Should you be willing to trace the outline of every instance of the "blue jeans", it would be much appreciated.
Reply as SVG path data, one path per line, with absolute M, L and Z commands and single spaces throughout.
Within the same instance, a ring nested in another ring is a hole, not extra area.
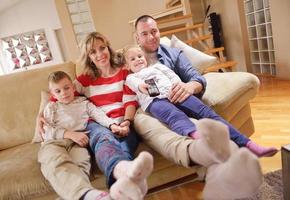
M 139 141 L 136 134 L 134 130 L 131 129 L 128 136 L 120 138 L 116 137 L 108 128 L 104 127 L 99 124 L 92 121 L 88 123 L 87 128 L 90 131 L 89 136 L 89 145 L 95 156 L 95 160 L 99 168 L 106 176 L 107 182 L 109 188 L 115 181 L 113 174 L 114 167 L 122 160 L 133 160 L 135 151 L 137 148 Z
M 150 104 L 146 110 L 149 113 L 160 121 L 168 125 L 170 129 L 177 133 L 181 135 L 186 136 L 196 131 L 196 127 L 194 123 L 190 121 L 188 117 L 191 117 L 197 119 L 208 118 L 216 120 L 221 122 L 228 126 L 231 140 L 233 140 L 239 147 L 246 146 L 249 139 L 243 135 L 229 123 L 216 113 L 211 108 L 204 104 L 201 100 L 194 96 L 191 96 L 181 103 L 173 104 L 167 99 L 161 99 L 155 98 L 151 104 Z

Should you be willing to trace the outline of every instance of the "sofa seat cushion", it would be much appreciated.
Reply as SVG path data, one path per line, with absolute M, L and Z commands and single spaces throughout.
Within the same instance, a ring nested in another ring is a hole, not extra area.
M 52 190 L 49 184 L 42 175 L 40 169 L 40 165 L 37 161 L 37 155 L 39 148 L 39 144 L 33 144 L 27 143 L 19 146 L 0 151 L 0 178 L 1 182 L 0 193 L 0 199 L 28 199 L 34 196 L 38 196 L 40 194 L 44 194 Z
M 207 87 L 204 95 L 202 99 L 204 103 L 205 103 L 226 119 L 230 121 L 249 101 L 251 99 L 255 97 L 258 91 L 259 85 L 260 84 L 259 80 L 255 75 L 245 72 L 229 72 L 225 73 L 208 73 L 204 75 L 207 82 Z

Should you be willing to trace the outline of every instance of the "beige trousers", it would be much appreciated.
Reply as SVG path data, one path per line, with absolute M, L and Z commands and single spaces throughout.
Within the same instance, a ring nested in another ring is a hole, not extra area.
M 145 143 L 157 152 L 167 159 L 185 167 L 191 167 L 192 163 L 191 163 L 189 155 L 188 150 L 189 145 L 194 144 L 196 141 L 188 137 L 181 136 L 172 131 L 166 127 L 158 120 L 152 117 L 144 112 L 139 108 L 136 114 L 134 122 L 135 128 L 137 132 L 142 138 Z
M 60 197 L 64 199 L 71 200 L 78 199 L 85 194 L 88 190 L 93 189 L 89 179 L 90 167 L 90 157 L 88 152 L 86 148 L 81 147 L 72 141 L 73 140 L 66 139 L 62 140 L 53 140 L 45 142 L 41 147 L 38 154 L 38 160 L 41 164 L 41 170 L 45 178 L 48 180 L 55 191 Z

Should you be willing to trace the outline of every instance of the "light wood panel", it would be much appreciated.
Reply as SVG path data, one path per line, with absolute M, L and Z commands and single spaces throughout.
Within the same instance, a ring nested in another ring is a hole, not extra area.
M 274 146 L 280 149 L 281 146 L 290 143 L 290 80 L 282 80 L 271 77 L 259 77 L 261 84 L 260 90 L 258 94 L 251 102 L 252 114 L 256 131 L 251 137 L 252 140 L 262 145 L 269 146 Z M 202 199 L 202 195 L 203 183 L 197 182 L 188 182 L 183 184 L 169 188 L 147 195 L 145 200 L 194 200 L 192 199 L 198 200 Z M 274 157 L 266 158 L 261 158 L 260 161 L 263 173 L 265 173 L 276 170 L 281 168 L 281 155 L 279 151 Z

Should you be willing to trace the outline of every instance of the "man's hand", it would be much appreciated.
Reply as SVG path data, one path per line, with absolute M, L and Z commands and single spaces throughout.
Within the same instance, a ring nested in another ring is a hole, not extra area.
M 88 145 L 89 141 L 89 137 L 86 135 L 90 132 L 88 131 L 80 131 L 80 132 L 68 130 L 64 133 L 64 138 L 70 139 L 74 141 L 74 142 L 78 144 L 82 147 L 86 147 Z
M 169 100 L 173 103 L 181 103 L 185 100 L 191 95 L 199 93 L 202 89 L 202 85 L 198 82 L 194 81 L 192 81 L 187 83 L 179 82 L 174 84 L 169 95 Z

